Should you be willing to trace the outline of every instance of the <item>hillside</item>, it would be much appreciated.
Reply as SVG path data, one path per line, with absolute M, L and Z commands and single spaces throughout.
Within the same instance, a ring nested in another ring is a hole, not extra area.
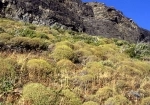
M 98 36 L 91 36 L 84 33 L 77 32 L 69 30 L 64 30 L 60 28 L 55 26 L 54 28 L 39 25 L 35 25 L 7 19 L 3 18 L 0 18 L 0 88 L 0 104 L 5 105 L 149 105 L 150 103 L 150 47 L 148 43 L 139 43 L 135 44 L 123 40 L 119 40 L 114 38 L 110 39 Z
M 52 26 L 58 26 L 62 28 L 63 29 L 71 29 L 77 32 L 84 32 L 91 35 L 103 36 L 109 38 L 115 38 L 125 40 L 132 42 L 138 42 L 142 41 L 146 42 L 150 42 L 150 31 L 147 30 L 140 27 L 131 19 L 125 16 L 122 12 L 118 10 L 113 7 L 109 7 L 102 3 L 93 2 L 89 3 L 84 3 L 80 0 L 0 0 L 0 17 L 3 17 L 15 20 L 20 20 L 25 22 L 29 22 L 34 24 Z

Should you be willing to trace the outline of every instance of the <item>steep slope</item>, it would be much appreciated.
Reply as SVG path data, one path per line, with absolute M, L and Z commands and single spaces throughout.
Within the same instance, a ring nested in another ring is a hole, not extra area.
M 0 18 L 0 104 L 3 105 L 111 105 L 149 105 L 150 101 L 150 54 L 150 46 L 148 43 L 144 43 L 132 44 L 126 41 L 108 38 L 104 38 L 97 36 L 91 36 L 84 33 L 80 33 L 69 30 L 65 30 L 43 26 L 9 20 L 10 19 Z
M 150 32 L 147 30 L 140 28 L 133 20 L 128 18 L 124 16 L 122 12 L 119 11 L 112 7 L 108 7 L 104 4 L 95 2 L 91 3 L 84 3 L 83 4 L 81 0 L 0 0 L 0 15 L 1 17 L 5 17 L 17 20 L 23 20 L 23 21 L 32 23 L 37 24 L 52 26 L 59 26 L 60 28 L 69 29 L 80 32 L 85 32 L 92 35 L 101 35 L 110 38 L 115 38 L 127 40 L 131 42 L 135 42 L 142 41 L 149 42 L 150 40 Z

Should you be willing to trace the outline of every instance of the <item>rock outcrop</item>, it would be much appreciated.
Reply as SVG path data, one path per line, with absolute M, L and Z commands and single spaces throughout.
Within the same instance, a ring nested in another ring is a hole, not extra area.
M 84 3 L 83 4 L 81 0 L 0 0 L 0 17 L 4 17 L 17 20 L 21 20 L 26 22 L 30 22 L 30 23 L 43 25 L 52 26 L 56 24 L 58 24 L 63 28 L 68 28 L 74 30 L 74 31 L 85 32 L 92 35 L 101 35 L 105 37 L 111 38 L 115 38 L 127 40 L 131 42 L 135 42 L 140 41 L 150 42 L 150 31 L 140 28 L 133 20 L 128 18 L 124 16 L 122 12 L 117 10 L 113 7 L 107 7 L 105 4 L 101 3 L 94 2 L 88 3 Z
M 91 34 L 94 35 L 104 35 L 105 37 L 112 38 L 117 38 L 127 40 L 132 42 L 143 41 L 147 42 L 150 41 L 150 31 L 140 28 L 132 19 L 125 17 L 121 11 L 117 10 L 113 7 L 108 7 L 103 3 L 97 3 L 91 2 L 93 3 L 86 3 L 86 5 L 91 6 L 94 13 L 94 18 L 88 19 L 87 17 L 84 21 L 84 25 L 86 26 L 86 32 Z

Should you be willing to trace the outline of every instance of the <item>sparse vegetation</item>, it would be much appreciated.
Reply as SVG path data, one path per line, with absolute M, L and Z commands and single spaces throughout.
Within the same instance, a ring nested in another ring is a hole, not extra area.
M 43 26 L 38 26 L 27 23 L 18 22 L 6 19 L 0 18 L 0 87 L 0 104 L 9 105 L 78 105 L 149 105 L 150 103 L 149 99 L 150 95 L 150 49 L 148 43 L 139 43 L 135 44 L 120 40 L 103 38 L 96 36 L 92 36 L 82 33 L 74 32 L 70 30 L 65 30 L 57 28 L 51 28 Z M 20 88 L 24 91 L 18 93 L 17 89 L 21 89 Z

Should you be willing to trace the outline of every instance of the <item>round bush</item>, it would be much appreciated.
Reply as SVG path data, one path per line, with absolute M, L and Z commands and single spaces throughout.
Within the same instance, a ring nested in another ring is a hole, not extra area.
M 61 45 L 63 46 L 56 46 L 56 47 L 53 52 L 52 55 L 56 60 L 67 59 L 72 59 L 74 55 L 73 50 L 69 47 L 65 45 Z
M 72 61 L 65 59 L 63 59 L 57 62 L 57 66 L 60 70 L 61 72 L 65 70 L 68 71 L 72 72 L 72 70 L 73 72 L 76 68 L 75 64 L 71 62 Z
M 32 59 L 28 61 L 27 64 L 27 69 L 29 73 L 29 77 L 31 78 L 38 77 L 46 77 L 53 72 L 52 65 L 51 65 L 46 61 L 42 59 Z
M 23 87 L 23 91 L 22 100 L 31 102 L 32 105 L 50 105 L 50 104 L 54 99 L 54 93 L 48 88 L 41 84 L 37 83 L 30 83 L 28 84 Z

